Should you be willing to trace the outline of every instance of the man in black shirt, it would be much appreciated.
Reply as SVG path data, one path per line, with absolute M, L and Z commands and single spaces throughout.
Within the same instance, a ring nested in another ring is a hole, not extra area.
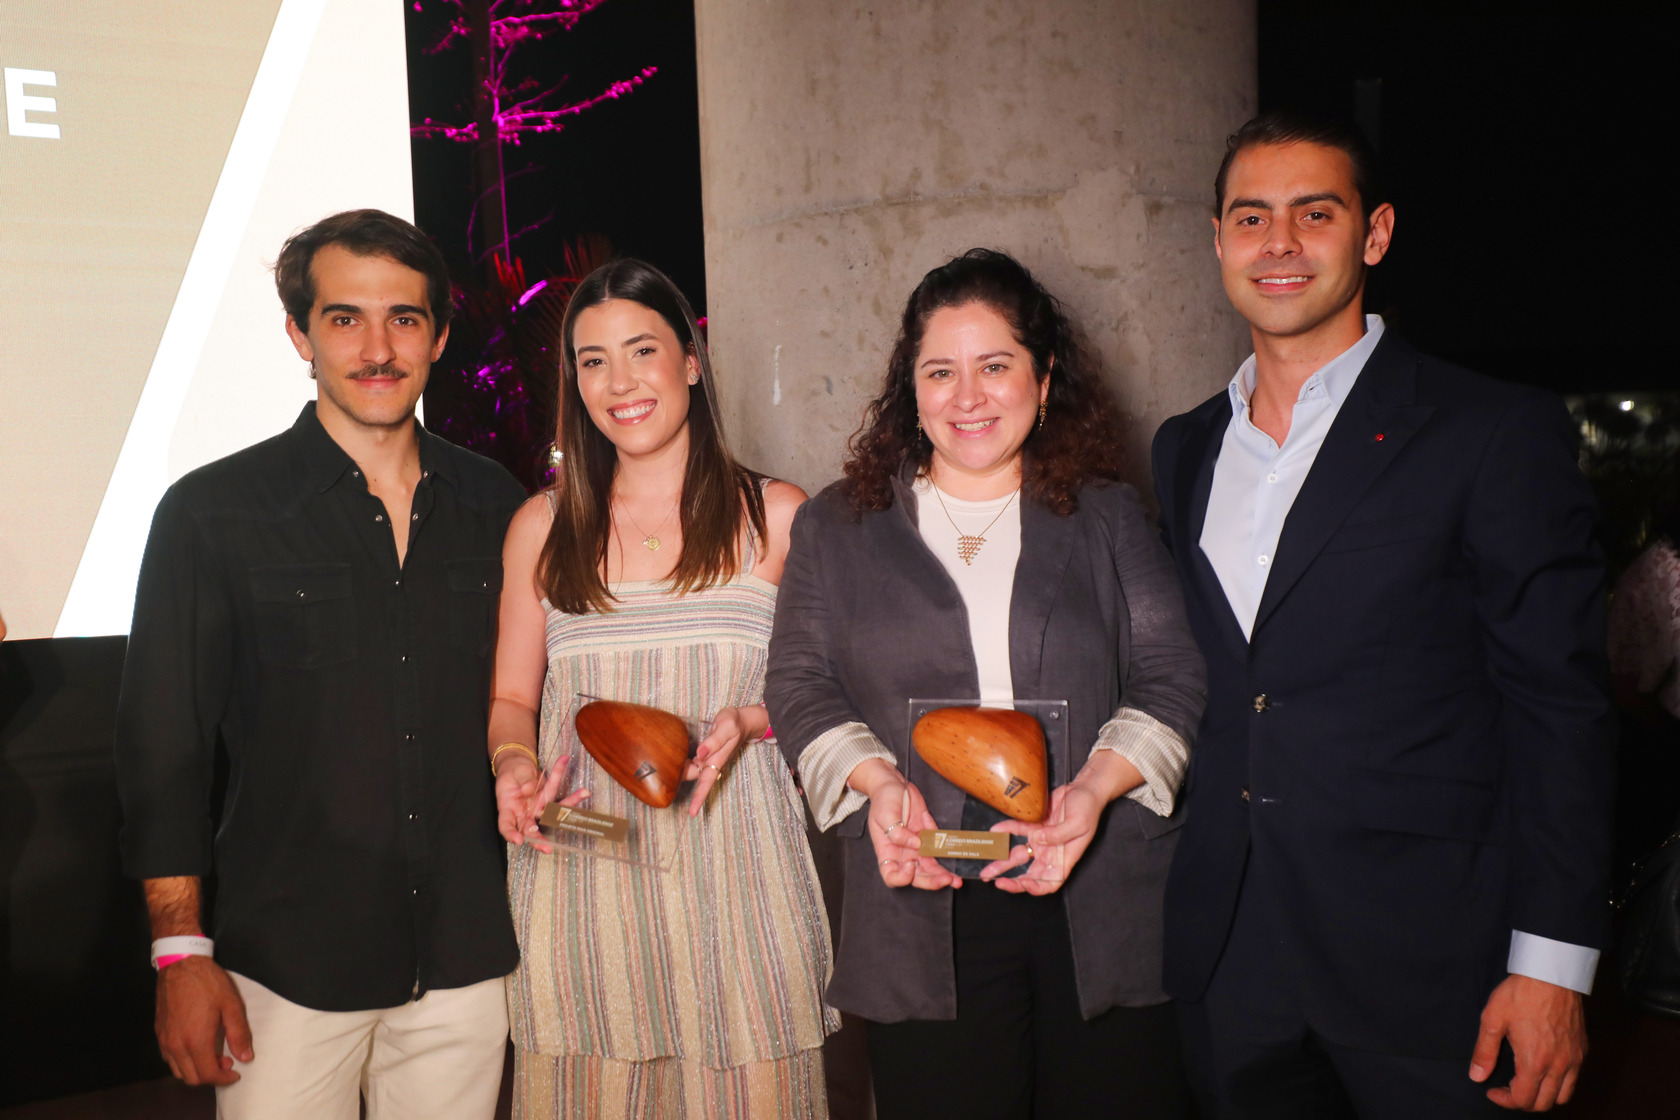
M 157 1029 L 164 1058 L 188 1084 L 215 1083 L 224 1117 L 356 1115 L 355 1096 L 365 1077 L 369 1117 L 490 1117 L 497 1097 L 507 1027 L 502 978 L 518 963 L 484 743 L 504 529 L 525 493 L 502 468 L 425 432 L 414 409 L 447 336 L 450 286 L 442 256 L 410 223 L 367 209 L 332 216 L 288 240 L 275 271 L 290 335 L 319 389 L 289 431 L 182 477 L 158 504 L 142 567 L 121 696 L 116 748 L 126 872 L 145 881 L 159 971 Z M 214 838 L 210 794 L 217 738 L 225 745 L 229 777 Z M 200 927 L 200 880 L 215 871 L 214 950 Z

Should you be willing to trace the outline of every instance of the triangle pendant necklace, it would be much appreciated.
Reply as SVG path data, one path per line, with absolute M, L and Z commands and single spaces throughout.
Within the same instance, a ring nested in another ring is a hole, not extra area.
M 944 502 L 940 488 L 929 479 L 929 484 L 948 520 L 958 533 L 957 552 L 965 565 L 972 565 L 973 560 L 987 542 L 986 534 L 1008 510 L 1018 495 L 1020 490 L 1015 491 L 993 519 L 977 534 L 966 534 L 952 517 Z

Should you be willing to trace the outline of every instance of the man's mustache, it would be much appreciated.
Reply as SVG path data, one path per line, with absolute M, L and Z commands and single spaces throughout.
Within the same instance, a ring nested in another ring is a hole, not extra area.
M 380 364 L 370 364 L 350 373 L 346 374 L 346 378 L 352 380 L 379 378 L 406 378 L 407 372 L 394 363 L 384 363 Z

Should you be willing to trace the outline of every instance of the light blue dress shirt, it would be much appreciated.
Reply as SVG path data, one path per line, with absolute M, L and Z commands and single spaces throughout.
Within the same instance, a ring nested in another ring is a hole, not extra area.
M 1215 467 L 1200 546 L 1212 566 L 1246 639 L 1250 637 L 1284 522 L 1344 401 L 1385 331 L 1381 316 L 1366 316 L 1366 332 L 1358 342 L 1306 379 L 1292 410 L 1290 427 L 1281 447 L 1253 423 L 1249 404 L 1256 385 L 1256 358 L 1251 355 L 1241 366 L 1228 387 L 1233 417 L 1225 432 Z M 1507 965 L 1509 971 L 1589 994 L 1600 951 L 1514 930 Z

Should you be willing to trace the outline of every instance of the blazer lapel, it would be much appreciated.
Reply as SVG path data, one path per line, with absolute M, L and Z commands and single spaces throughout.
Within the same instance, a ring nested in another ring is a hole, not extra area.
M 1014 694 L 1024 699 L 1066 699 L 1063 695 L 1046 695 L 1046 688 L 1055 691 L 1055 682 L 1043 682 L 1041 668 L 1046 662 L 1043 650 L 1049 617 L 1073 552 L 1078 514 L 1062 518 L 1023 493 L 1021 497 L 1021 547 L 1012 584 L 1009 624 L 1010 667 Z M 1069 758 L 1060 756 L 1055 761 L 1056 773 L 1068 775 Z
M 1021 548 L 1012 585 L 1009 630 L 1011 672 L 1017 694 L 1026 695 L 1022 688 L 1043 685 L 1037 679 L 1049 614 L 1062 583 L 1062 579 L 1072 553 L 1075 534 L 1074 517 L 1061 517 L 1023 494 L 1021 504 Z
M 1329 432 L 1286 519 L 1251 633 L 1257 633 L 1372 485 L 1433 413 L 1433 406 L 1415 404 L 1416 356 L 1391 336 L 1380 343 L 1357 380 Z

